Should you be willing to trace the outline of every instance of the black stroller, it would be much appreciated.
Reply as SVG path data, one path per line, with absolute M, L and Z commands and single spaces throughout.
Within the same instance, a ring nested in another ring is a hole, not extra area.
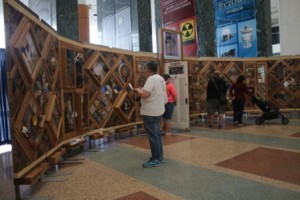
M 260 109 L 263 112 L 262 116 L 256 118 L 255 122 L 257 125 L 261 125 L 263 124 L 265 120 L 269 120 L 276 119 L 279 117 L 281 117 L 281 122 L 283 125 L 287 125 L 289 123 L 289 119 L 282 114 L 277 107 L 272 107 L 268 105 L 268 103 L 259 98 L 254 95 L 252 95 L 252 103 L 256 104 Z

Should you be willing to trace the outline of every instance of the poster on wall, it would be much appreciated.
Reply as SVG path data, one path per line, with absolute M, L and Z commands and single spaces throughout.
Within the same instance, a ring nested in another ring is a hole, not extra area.
M 216 29 L 216 41 L 217 47 L 218 57 L 257 57 L 257 38 L 256 29 L 255 6 L 255 0 L 214 0 L 215 9 Z
M 195 12 L 195 5 L 194 0 L 161 0 L 161 11 L 162 27 L 166 29 L 182 32 L 182 42 L 183 56 L 198 56 L 197 31 L 197 26 Z

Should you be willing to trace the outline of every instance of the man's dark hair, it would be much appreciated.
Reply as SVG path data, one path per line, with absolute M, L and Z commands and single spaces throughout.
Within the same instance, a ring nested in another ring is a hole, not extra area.
M 245 80 L 245 76 L 241 75 L 239 75 L 237 79 L 237 82 L 243 82 Z
M 157 62 L 153 61 L 150 61 L 146 63 L 146 66 L 151 73 L 157 73 L 158 67 L 158 66 Z

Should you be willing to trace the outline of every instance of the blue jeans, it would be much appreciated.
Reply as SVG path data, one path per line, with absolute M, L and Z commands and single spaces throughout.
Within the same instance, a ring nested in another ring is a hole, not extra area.
M 151 156 L 152 160 L 159 160 L 163 159 L 163 146 L 160 132 L 160 128 L 161 116 L 150 116 L 142 115 L 142 117 L 144 124 L 145 129 L 147 133 L 150 145 L 151 151 Z
M 241 99 L 235 99 L 233 103 L 233 122 L 235 122 L 242 123 L 243 109 L 244 111 L 245 100 Z

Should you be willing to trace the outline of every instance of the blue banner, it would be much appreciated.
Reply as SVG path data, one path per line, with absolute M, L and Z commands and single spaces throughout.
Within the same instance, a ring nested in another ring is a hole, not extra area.
M 217 49 L 218 57 L 257 57 L 257 38 L 256 29 L 255 6 L 255 0 L 214 0 L 215 9 L 216 29 L 216 33 Z

